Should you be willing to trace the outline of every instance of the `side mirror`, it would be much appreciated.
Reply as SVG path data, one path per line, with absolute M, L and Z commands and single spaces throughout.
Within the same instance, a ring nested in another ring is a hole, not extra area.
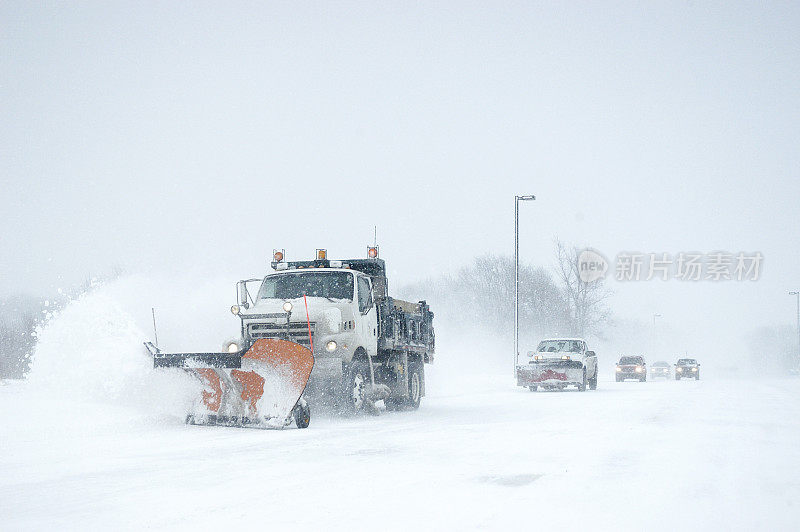
M 239 281 L 237 284 L 237 290 L 238 302 L 240 306 L 246 309 L 250 308 L 249 307 L 248 294 L 246 283 L 246 281 Z
M 596 357 L 596 355 L 594 351 L 587 351 L 586 354 L 589 357 Z

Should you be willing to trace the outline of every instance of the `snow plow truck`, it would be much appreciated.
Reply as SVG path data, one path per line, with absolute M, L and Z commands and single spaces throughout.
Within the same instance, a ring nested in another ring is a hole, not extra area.
M 310 420 L 309 397 L 325 401 L 332 400 L 348 413 L 376 409 L 375 403 L 383 399 L 386 410 L 417 409 L 425 392 L 425 364 L 434 362 L 435 340 L 432 312 L 425 301 L 414 303 L 389 297 L 385 262 L 379 258 L 376 247 L 368 247 L 366 259 L 328 260 L 326 250 L 318 248 L 315 261 L 285 261 L 283 249 L 274 251 L 271 265 L 274 271 L 262 278 L 243 280 L 236 284 L 237 303 L 230 310 L 241 322 L 241 337 L 229 343 L 225 351 L 216 353 L 165 353 L 149 342 L 145 342 L 156 368 L 182 368 L 195 374 L 204 384 L 202 396 L 187 417 L 187 423 L 281 428 L 295 422 L 299 428 L 308 427 Z

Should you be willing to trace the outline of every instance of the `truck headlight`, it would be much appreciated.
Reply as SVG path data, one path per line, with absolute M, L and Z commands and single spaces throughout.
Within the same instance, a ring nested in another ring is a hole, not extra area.
M 616 367 L 616 372 L 621 372 L 622 368 L 619 366 Z
M 677 373 L 678 372 L 682 372 L 683 371 L 682 368 L 678 367 L 680 368 L 676 368 Z
M 562 355 L 561 358 L 561 360 L 570 360 L 570 356 L 568 355 Z
M 692 368 L 692 371 L 695 372 L 697 371 L 697 368 Z
M 643 372 L 643 368 L 641 366 L 637 366 L 635 369 L 636 372 L 641 373 Z
M 287 313 L 292 311 L 293 307 L 292 303 L 288 301 L 285 301 L 282 307 L 285 313 L 286 311 Z
M 231 310 L 232 314 L 237 315 L 240 313 L 240 306 L 238 305 L 233 305 L 231 308 Z
M 328 341 L 326 345 L 326 350 L 330 352 L 332 352 L 336 350 L 337 348 L 337 343 L 334 341 Z
M 228 353 L 235 353 L 239 351 L 240 350 L 239 346 L 236 342 L 232 342 L 228 344 L 227 349 Z

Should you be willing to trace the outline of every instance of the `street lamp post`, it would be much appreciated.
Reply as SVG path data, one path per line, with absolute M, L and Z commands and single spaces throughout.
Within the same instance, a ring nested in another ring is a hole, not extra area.
M 516 378 L 516 370 L 518 362 L 519 348 L 519 314 L 518 303 L 519 273 L 518 257 L 519 251 L 519 236 L 518 221 L 519 209 L 518 205 L 520 200 L 525 201 L 536 200 L 534 195 L 515 196 L 515 251 L 514 255 L 515 265 L 514 300 L 514 374 Z
M 798 340 L 798 357 L 797 364 L 800 365 L 800 291 L 790 291 L 788 295 L 795 295 L 797 300 L 797 318 Z
M 655 353 L 657 340 L 656 327 L 656 318 L 658 318 L 662 317 L 662 315 L 657 313 L 653 315 L 653 337 L 652 356 L 655 357 Z

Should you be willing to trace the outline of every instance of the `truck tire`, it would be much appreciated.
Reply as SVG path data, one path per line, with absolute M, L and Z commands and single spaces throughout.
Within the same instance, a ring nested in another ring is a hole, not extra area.
M 295 407 L 292 412 L 296 426 L 300 429 L 304 429 L 308 427 L 310 423 L 310 415 L 311 417 L 310 407 L 305 399 L 301 398 Z
M 675 375 L 675 380 L 678 381 L 681 379 L 680 375 L 678 374 Z
M 384 401 L 385 406 L 387 411 L 399 411 L 403 409 L 403 400 L 398 398 L 392 397 L 387 397 Z
M 350 364 L 346 371 L 342 396 L 344 409 L 347 414 L 355 414 L 363 409 L 365 401 L 365 393 L 370 381 L 369 376 L 369 368 L 366 362 L 360 359 L 354 359 Z
M 583 372 L 582 379 L 582 383 L 578 385 L 578 391 L 582 392 L 586 391 L 587 385 L 587 381 L 586 370 L 584 367 Z
M 593 378 L 589 379 L 589 389 L 592 390 L 596 390 L 597 386 L 598 374 L 598 370 L 596 370 L 594 374 Z
M 406 403 L 410 409 L 415 410 L 419 408 L 421 400 L 424 381 L 424 366 L 422 362 L 409 363 L 408 396 Z

